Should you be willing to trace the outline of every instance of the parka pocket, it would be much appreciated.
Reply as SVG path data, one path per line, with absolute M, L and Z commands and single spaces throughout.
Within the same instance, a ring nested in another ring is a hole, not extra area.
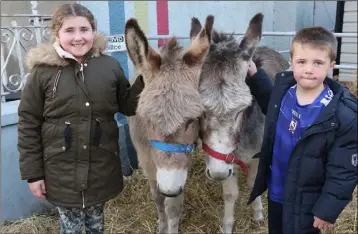
M 303 192 L 302 195 L 300 210 L 300 226 L 299 230 L 301 230 L 303 234 L 304 233 L 315 233 L 317 230 L 313 227 L 314 217 L 312 210 L 318 199 L 319 199 L 320 193 L 319 191 L 316 192 Z
M 54 142 L 50 145 L 45 148 L 44 151 L 44 160 L 45 162 L 57 155 L 58 155 L 62 153 L 66 152 L 67 148 L 66 147 L 65 140 L 64 138 L 60 138 L 60 139 Z
M 92 168 L 92 173 L 89 174 L 89 180 L 92 187 L 104 183 L 100 181 L 110 181 L 114 178 L 118 178 L 121 174 L 121 164 L 119 155 L 118 150 L 118 145 L 114 142 L 110 142 L 106 143 L 101 143 L 98 147 L 94 147 L 91 151 L 90 159 L 91 157 L 91 162 L 94 166 Z
M 307 215 L 312 215 L 312 211 L 313 207 L 316 203 L 318 199 L 320 196 L 320 192 L 318 191 L 316 192 L 304 192 L 302 193 L 301 208 L 301 213 Z
M 46 99 L 51 100 L 55 99 L 56 94 L 58 86 L 59 81 L 61 77 L 62 69 L 61 69 L 57 71 L 51 79 L 49 86 L 45 93 L 46 97 Z
M 105 155 L 108 154 L 111 156 L 118 156 L 118 154 L 119 148 L 117 143 L 115 142 L 111 142 L 107 143 L 100 143 L 98 147 L 96 147 L 96 149 L 98 156 L 102 157 L 101 153 Z
M 326 171 L 324 163 L 323 158 L 315 158 L 307 156 L 308 157 L 303 157 L 301 160 L 301 171 L 299 180 L 302 185 L 309 187 L 317 187 L 323 186 L 323 185 L 325 181 L 325 175 Z
M 47 182 L 54 192 L 59 189 L 71 189 L 71 190 L 75 188 L 75 181 L 76 177 L 75 176 L 76 169 L 75 167 L 74 152 L 71 152 L 71 149 L 67 149 L 65 145 L 65 140 L 66 139 L 62 138 L 52 143 L 50 146 L 49 146 L 44 149 L 44 165 L 45 175 Z

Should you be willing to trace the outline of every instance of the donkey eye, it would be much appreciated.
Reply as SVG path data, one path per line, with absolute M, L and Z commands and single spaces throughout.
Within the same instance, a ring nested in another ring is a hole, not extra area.
M 144 84 L 144 79 L 142 75 L 138 75 L 137 78 L 138 79 L 140 79 Z
M 237 114 L 235 118 L 235 122 L 239 116 L 242 112 L 242 110 L 240 110 Z
M 192 124 L 194 121 L 194 119 L 190 119 L 186 124 L 185 131 L 187 131 L 187 130 L 191 123 Z

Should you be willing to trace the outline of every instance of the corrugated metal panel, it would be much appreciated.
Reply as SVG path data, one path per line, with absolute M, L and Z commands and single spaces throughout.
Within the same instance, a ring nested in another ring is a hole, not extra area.
M 342 53 L 341 55 L 340 62 L 343 63 L 350 63 L 357 64 L 357 53 L 351 54 L 352 53 L 347 54 L 349 53 Z
M 353 65 L 357 66 L 357 38 L 344 38 L 343 36 L 342 41 L 340 63 L 342 64 Z M 357 1 L 346 1 L 345 6 L 344 18 L 343 23 L 343 32 L 350 32 L 357 33 Z M 340 69 L 339 74 L 339 79 L 343 81 L 351 81 L 357 79 L 356 70 Z
M 348 53 L 348 54 L 350 53 L 357 54 L 357 44 L 355 43 L 350 43 L 344 42 L 346 43 L 342 43 L 341 49 L 341 53 Z
M 354 37 L 350 38 L 346 38 L 344 36 L 342 39 L 342 43 L 353 43 L 357 44 L 358 41 L 357 38 L 352 38 Z
M 357 79 L 357 76 L 356 71 L 348 70 L 341 69 L 339 75 L 339 80 L 342 81 L 355 81 L 353 80 Z
M 353 11 L 351 12 L 346 12 L 344 13 L 344 17 L 343 21 L 344 23 L 351 22 L 357 22 L 357 11 Z
M 345 8 L 345 12 L 356 11 L 357 11 L 357 1 L 346 1 L 344 8 Z
M 348 22 L 343 24 L 343 32 L 357 32 L 357 21 L 355 22 L 351 22 L 353 23 Z M 357 15 L 357 12 L 356 13 Z

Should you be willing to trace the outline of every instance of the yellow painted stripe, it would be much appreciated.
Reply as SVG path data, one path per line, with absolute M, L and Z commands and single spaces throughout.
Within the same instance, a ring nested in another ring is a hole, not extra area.
M 148 8 L 148 1 L 135 1 L 134 4 L 134 13 L 135 17 L 137 20 L 139 25 L 145 34 L 148 34 L 150 29 L 149 28 Z

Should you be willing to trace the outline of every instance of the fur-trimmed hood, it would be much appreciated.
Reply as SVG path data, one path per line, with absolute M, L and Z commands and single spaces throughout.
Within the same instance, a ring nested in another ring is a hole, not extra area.
M 53 44 L 48 43 L 44 43 L 30 49 L 26 56 L 25 62 L 27 66 L 30 70 L 37 65 L 45 64 L 47 65 L 64 67 L 68 65 L 69 61 L 64 58 L 71 58 L 76 59 L 71 54 L 67 52 L 62 49 L 58 42 L 54 42 Z M 93 46 L 91 50 L 92 56 L 97 57 L 106 49 L 107 45 L 107 40 L 105 36 L 96 32 L 95 36 Z

